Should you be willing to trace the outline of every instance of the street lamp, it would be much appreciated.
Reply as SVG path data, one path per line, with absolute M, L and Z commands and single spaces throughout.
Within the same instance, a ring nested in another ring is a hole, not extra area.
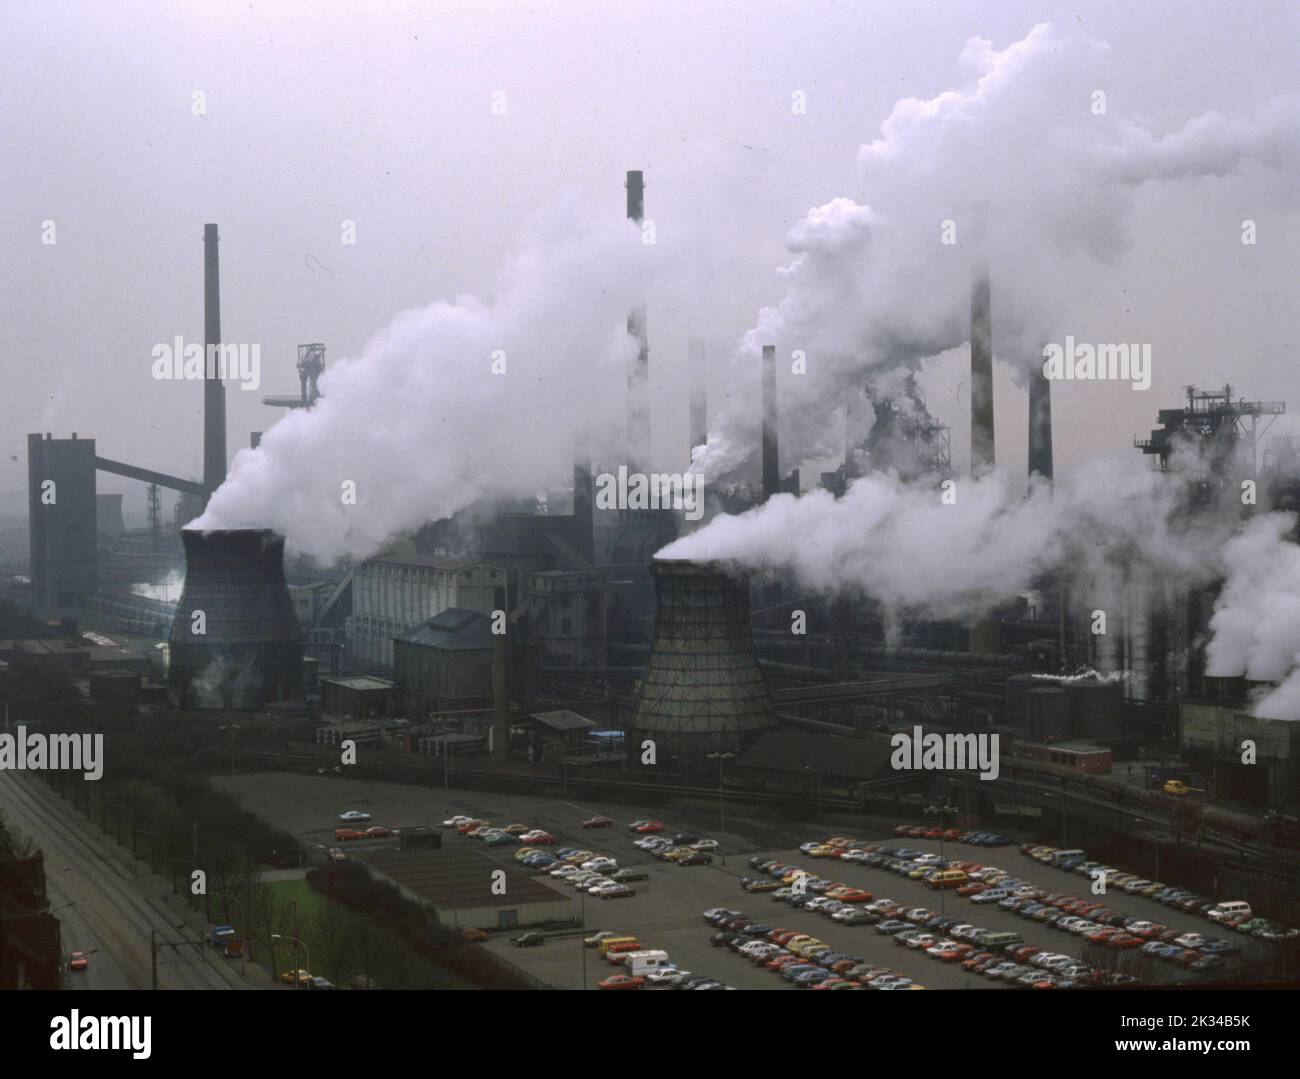
M 957 807 L 947 802 L 926 807 L 925 813 L 939 816 L 940 836 L 940 873 L 946 869 L 944 826 L 946 815 L 955 815 L 959 811 Z M 946 917 L 945 889 L 941 880 L 939 890 L 941 919 Z
M 227 725 L 223 725 L 218 728 L 221 731 L 230 731 L 231 778 L 233 779 L 234 775 L 235 749 L 235 736 L 234 732 L 242 729 L 241 725 L 237 724 L 231 724 Z
M 722 866 L 726 864 L 725 853 L 722 846 L 724 841 L 725 825 L 725 804 L 724 771 L 723 766 L 724 762 L 735 758 L 735 753 L 729 752 L 725 753 L 711 753 L 706 755 L 707 759 L 718 761 L 719 778 L 718 783 L 720 814 L 719 843 L 718 849 L 719 861 Z
M 283 939 L 292 941 L 294 945 L 294 981 L 296 990 L 302 988 L 301 980 L 299 974 L 300 969 L 298 965 L 298 947 L 302 948 L 306 956 L 307 961 L 310 967 L 310 954 L 308 946 L 297 937 L 283 934 L 271 934 L 271 941 Z

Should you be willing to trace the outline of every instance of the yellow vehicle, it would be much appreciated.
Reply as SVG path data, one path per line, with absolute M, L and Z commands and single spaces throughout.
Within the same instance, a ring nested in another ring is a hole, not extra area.
M 286 984 L 293 985 L 296 980 L 299 985 L 310 983 L 312 977 L 309 972 L 303 969 L 299 968 L 296 972 L 292 970 L 287 970 L 280 975 L 280 980 Z
M 823 844 L 813 848 L 808 852 L 810 857 L 830 857 L 836 848 L 827 844 Z
M 1166 780 L 1162 788 L 1166 794 L 1181 796 L 1195 792 L 1199 793 L 1201 789 L 1190 787 L 1179 780 Z
M 792 870 L 782 878 L 782 883 L 788 885 L 792 884 L 796 879 L 803 878 L 811 878 L 812 874 L 805 870 L 799 869 Z
M 803 957 L 808 950 L 823 946 L 823 942 L 813 937 L 806 937 L 802 938 L 795 938 L 786 945 L 787 950 L 798 956 Z
M 611 948 L 616 946 L 639 945 L 639 940 L 634 936 L 618 936 L 606 938 L 598 943 L 597 950 L 603 956 L 608 955 Z
M 676 862 L 691 856 L 697 852 L 687 847 L 679 847 L 667 852 L 662 856 L 664 860 Z
M 937 890 L 957 888 L 969 882 L 969 877 L 965 872 L 957 870 L 944 870 L 929 878 L 925 883 L 931 888 Z

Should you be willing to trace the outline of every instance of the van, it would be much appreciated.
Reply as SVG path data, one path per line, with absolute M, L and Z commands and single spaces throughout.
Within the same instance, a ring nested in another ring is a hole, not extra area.
M 665 950 L 639 950 L 628 953 L 624 962 L 629 976 L 638 977 L 643 976 L 647 973 L 670 965 L 668 955 Z
M 965 872 L 958 870 L 946 870 L 930 876 L 926 882 L 929 887 L 935 890 L 958 888 L 969 882 L 969 877 Z
M 1073 859 L 1082 859 L 1086 858 L 1086 852 L 1081 849 L 1074 849 L 1070 850 L 1058 850 L 1052 853 L 1049 863 L 1055 866 L 1059 866 L 1064 862 Z
M 994 932 L 982 936 L 979 941 L 979 948 L 990 951 L 1003 950 L 1021 944 L 1023 939 L 1017 932 Z
M 599 953 L 604 956 L 607 956 L 612 948 L 621 945 L 632 945 L 632 948 L 621 947 L 622 951 L 636 950 L 639 945 L 638 939 L 633 936 L 616 936 L 604 939 L 597 946 Z
M 1246 901 L 1225 901 L 1219 903 L 1207 912 L 1207 917 L 1216 923 L 1228 920 L 1243 919 L 1249 919 L 1253 917 L 1252 909 Z

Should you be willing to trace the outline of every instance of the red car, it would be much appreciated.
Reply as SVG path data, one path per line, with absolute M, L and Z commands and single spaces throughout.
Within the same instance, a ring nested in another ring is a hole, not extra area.
M 366 838 L 384 838 L 388 837 L 392 834 L 390 830 L 382 826 L 373 826 L 365 829 L 364 834 Z
M 71 953 L 69 961 L 69 969 L 74 971 L 87 969 L 88 960 L 84 952 L 76 951 Z
M 612 826 L 613 820 L 607 817 L 599 816 L 595 816 L 581 822 L 581 826 L 586 829 L 608 827 Z
M 602 990 L 627 989 L 640 989 L 644 983 L 644 978 L 625 975 L 612 975 L 598 982 L 598 988 Z
M 1144 942 L 1141 938 L 1125 932 L 1120 932 L 1106 940 L 1106 945 L 1119 949 L 1128 949 L 1140 947 Z
M 646 834 L 662 832 L 664 828 L 663 823 L 658 821 L 648 821 L 636 827 L 635 831 L 639 833 Z
M 351 840 L 357 840 L 365 838 L 365 833 L 354 829 L 341 828 L 335 830 L 335 838 L 338 841 Z
M 986 890 L 988 886 L 979 882 L 973 882 L 961 886 L 956 891 L 957 896 L 971 896 L 976 895 Z

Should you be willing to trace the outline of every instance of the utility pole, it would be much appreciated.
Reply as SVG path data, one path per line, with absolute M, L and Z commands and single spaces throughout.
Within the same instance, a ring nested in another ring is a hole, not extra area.
M 151 986 L 153 990 L 158 990 L 158 964 L 157 960 L 158 952 L 157 935 L 156 930 L 151 930 Z

